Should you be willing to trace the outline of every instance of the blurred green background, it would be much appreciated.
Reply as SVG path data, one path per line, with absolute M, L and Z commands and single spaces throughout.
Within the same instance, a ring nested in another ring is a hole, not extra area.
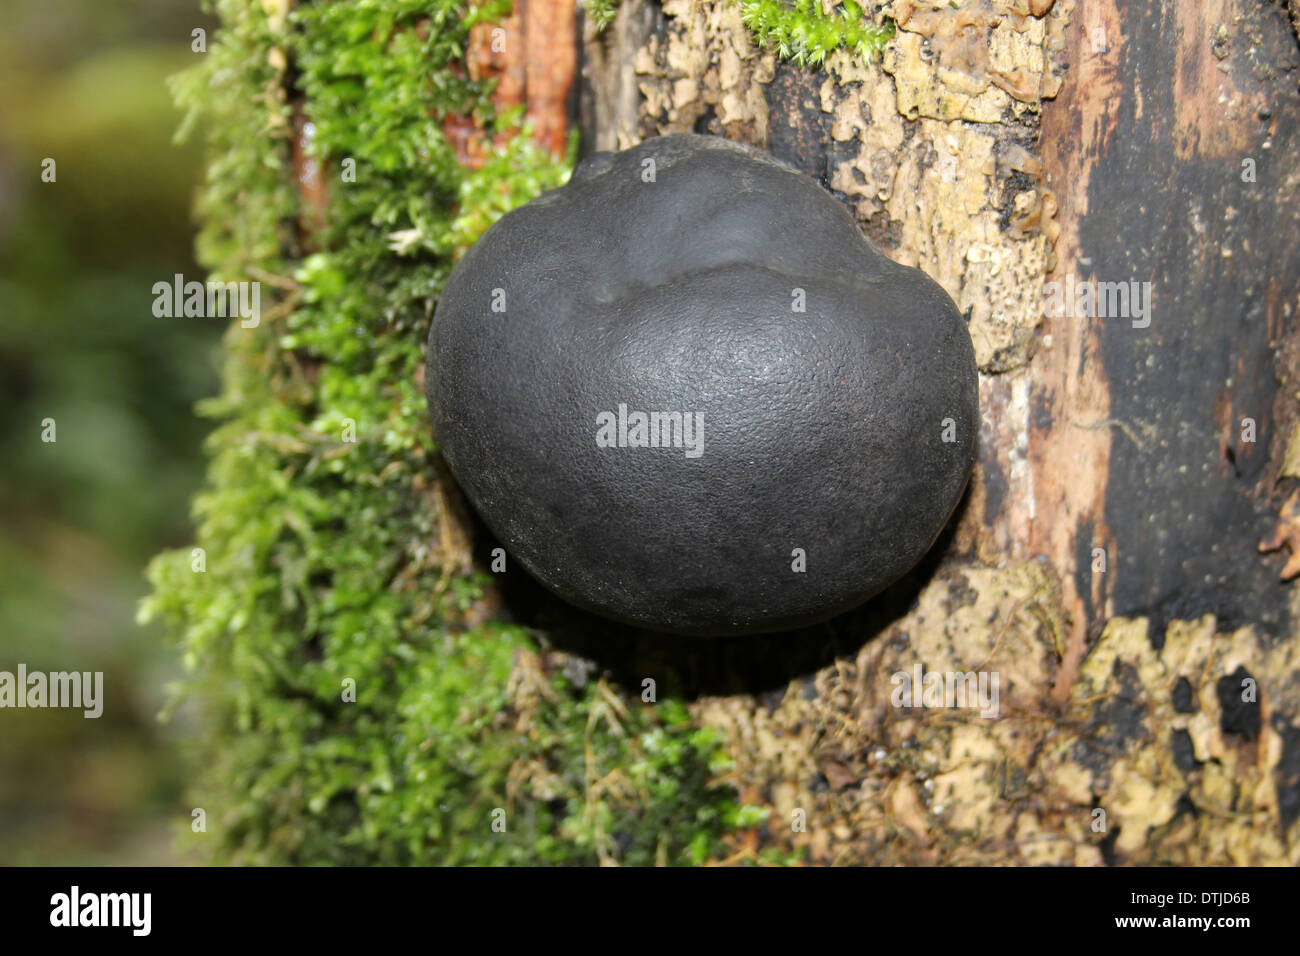
M 195 401 L 216 391 L 215 352 L 223 321 L 152 316 L 152 285 L 177 273 L 201 280 L 192 252 L 191 204 L 202 167 L 198 148 L 171 142 L 180 118 L 167 90 L 166 77 L 194 63 L 191 30 L 215 26 L 193 0 L 0 0 L 0 336 L 0 600 L 0 669 L 103 671 L 105 706 L 101 719 L 85 719 L 80 710 L 0 710 L 0 864 L 178 863 L 176 834 L 185 824 L 177 741 L 185 735 L 185 713 L 164 725 L 157 719 L 178 664 L 157 629 L 136 626 L 135 605 L 146 590 L 142 567 L 154 553 L 190 541 L 188 502 L 202 474 L 201 441 L 209 426 L 192 414 Z M 57 182 L 41 182 L 41 163 L 48 156 L 57 162 Z M 57 442 L 40 440 L 44 418 L 57 421 Z

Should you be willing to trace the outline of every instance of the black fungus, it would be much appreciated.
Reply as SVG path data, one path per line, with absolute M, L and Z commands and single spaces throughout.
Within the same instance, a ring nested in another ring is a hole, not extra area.
M 865 242 L 851 216 L 827 191 L 764 153 L 718 138 L 692 135 L 655 138 L 622 153 L 598 153 L 579 166 L 571 181 L 496 222 L 456 267 L 438 304 L 430 336 L 426 384 L 434 434 L 451 470 L 478 512 L 517 562 L 564 599 L 620 622 L 664 631 L 706 634 L 776 631 L 817 622 L 869 599 L 912 567 L 935 541 L 963 493 L 974 454 L 978 421 L 977 379 L 970 336 L 951 298 L 923 272 L 894 263 Z

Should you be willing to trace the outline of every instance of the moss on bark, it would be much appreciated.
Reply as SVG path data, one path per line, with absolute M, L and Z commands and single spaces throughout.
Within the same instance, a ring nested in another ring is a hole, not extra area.
M 499 215 L 565 180 L 569 171 L 492 108 L 490 85 L 468 79 L 462 65 L 469 28 L 507 12 L 508 4 L 377 0 L 309 5 L 223 0 L 215 5 L 223 26 L 203 64 L 175 80 L 176 93 L 210 143 L 207 182 L 198 203 L 200 256 L 212 279 L 261 282 L 262 313 L 256 328 L 233 322 L 223 345 L 223 390 L 201 409 L 214 420 L 207 483 L 195 501 L 196 545 L 157 556 L 148 571 L 154 587 L 140 614 L 164 619 L 178 643 L 188 675 L 176 699 L 200 708 L 204 731 L 195 746 L 195 805 L 206 809 L 208 831 L 194 838 L 216 861 L 282 863 L 701 862 L 728 852 L 727 832 L 757 822 L 716 779 L 725 766 L 717 733 L 696 727 L 680 702 L 622 697 L 601 679 L 590 680 L 520 627 L 491 619 L 491 576 L 475 570 L 437 472 L 420 379 L 428 321 L 452 263 Z M 446 130 L 467 117 L 494 143 L 480 168 L 463 168 Z

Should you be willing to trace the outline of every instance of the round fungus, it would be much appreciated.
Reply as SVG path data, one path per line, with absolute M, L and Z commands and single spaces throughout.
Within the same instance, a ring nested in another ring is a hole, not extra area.
M 979 405 L 973 350 L 962 315 L 938 284 L 916 269 L 896 264 L 866 243 L 847 211 L 819 185 L 761 152 L 713 136 L 658 137 L 621 153 L 598 153 L 579 165 L 569 183 L 510 213 L 493 225 L 457 265 L 438 303 L 430 335 L 426 384 L 434 434 L 449 466 L 474 507 L 514 559 L 551 590 L 576 605 L 628 625 L 687 634 L 760 633 L 809 625 L 854 607 L 905 574 L 934 543 L 962 495 L 974 454 Z

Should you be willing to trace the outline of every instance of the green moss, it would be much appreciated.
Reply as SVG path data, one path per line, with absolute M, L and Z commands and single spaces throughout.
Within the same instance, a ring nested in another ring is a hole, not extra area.
M 830 53 L 842 48 L 851 50 L 868 61 L 895 35 L 895 25 L 888 17 L 878 26 L 864 20 L 862 7 L 851 0 L 845 0 L 833 15 L 825 15 L 818 0 L 793 0 L 792 4 L 777 0 L 740 0 L 743 19 L 762 49 L 773 47 L 779 56 L 799 64 L 821 65 Z
M 592 21 L 598 33 L 603 32 L 614 19 L 617 14 L 618 6 L 618 0 L 582 0 L 582 5 L 586 14 Z
M 724 758 L 716 735 L 694 725 L 681 703 L 626 701 L 599 680 L 576 689 L 542 662 L 532 635 L 496 621 L 466 631 L 462 616 L 490 584 L 485 576 L 448 576 L 431 543 L 438 540 L 438 512 L 429 491 L 434 450 L 418 378 L 430 315 L 453 262 L 500 214 L 565 180 L 569 170 L 520 134 L 498 148 L 480 170 L 463 169 L 441 128 L 444 116 L 473 114 L 489 132 L 509 130 L 516 117 L 494 115 L 487 87 L 462 77 L 457 67 L 470 25 L 509 9 L 498 2 L 469 8 L 456 0 L 347 0 L 302 6 L 277 23 L 257 0 L 222 0 L 214 5 L 223 25 L 202 66 L 177 78 L 174 92 L 190 112 L 184 128 L 205 127 L 211 156 L 201 199 L 198 252 L 214 278 L 261 280 L 263 311 L 258 328 L 231 326 L 225 341 L 222 392 L 200 408 L 218 422 L 207 443 L 211 466 L 193 509 L 205 571 L 189 547 L 156 557 L 142 619 L 162 618 L 179 645 L 188 675 L 176 699 L 199 706 L 206 731 L 194 754 L 201 772 L 192 799 L 207 812 L 208 832 L 194 838 L 215 860 L 278 863 L 698 862 L 726 852 L 728 832 L 756 822 L 715 779 Z M 312 150 L 328 190 L 326 224 L 308 236 L 289 151 L 298 94 L 315 129 Z M 505 810 L 505 832 L 492 829 L 496 809 Z M 355 161 L 355 183 L 340 175 L 348 159 Z

